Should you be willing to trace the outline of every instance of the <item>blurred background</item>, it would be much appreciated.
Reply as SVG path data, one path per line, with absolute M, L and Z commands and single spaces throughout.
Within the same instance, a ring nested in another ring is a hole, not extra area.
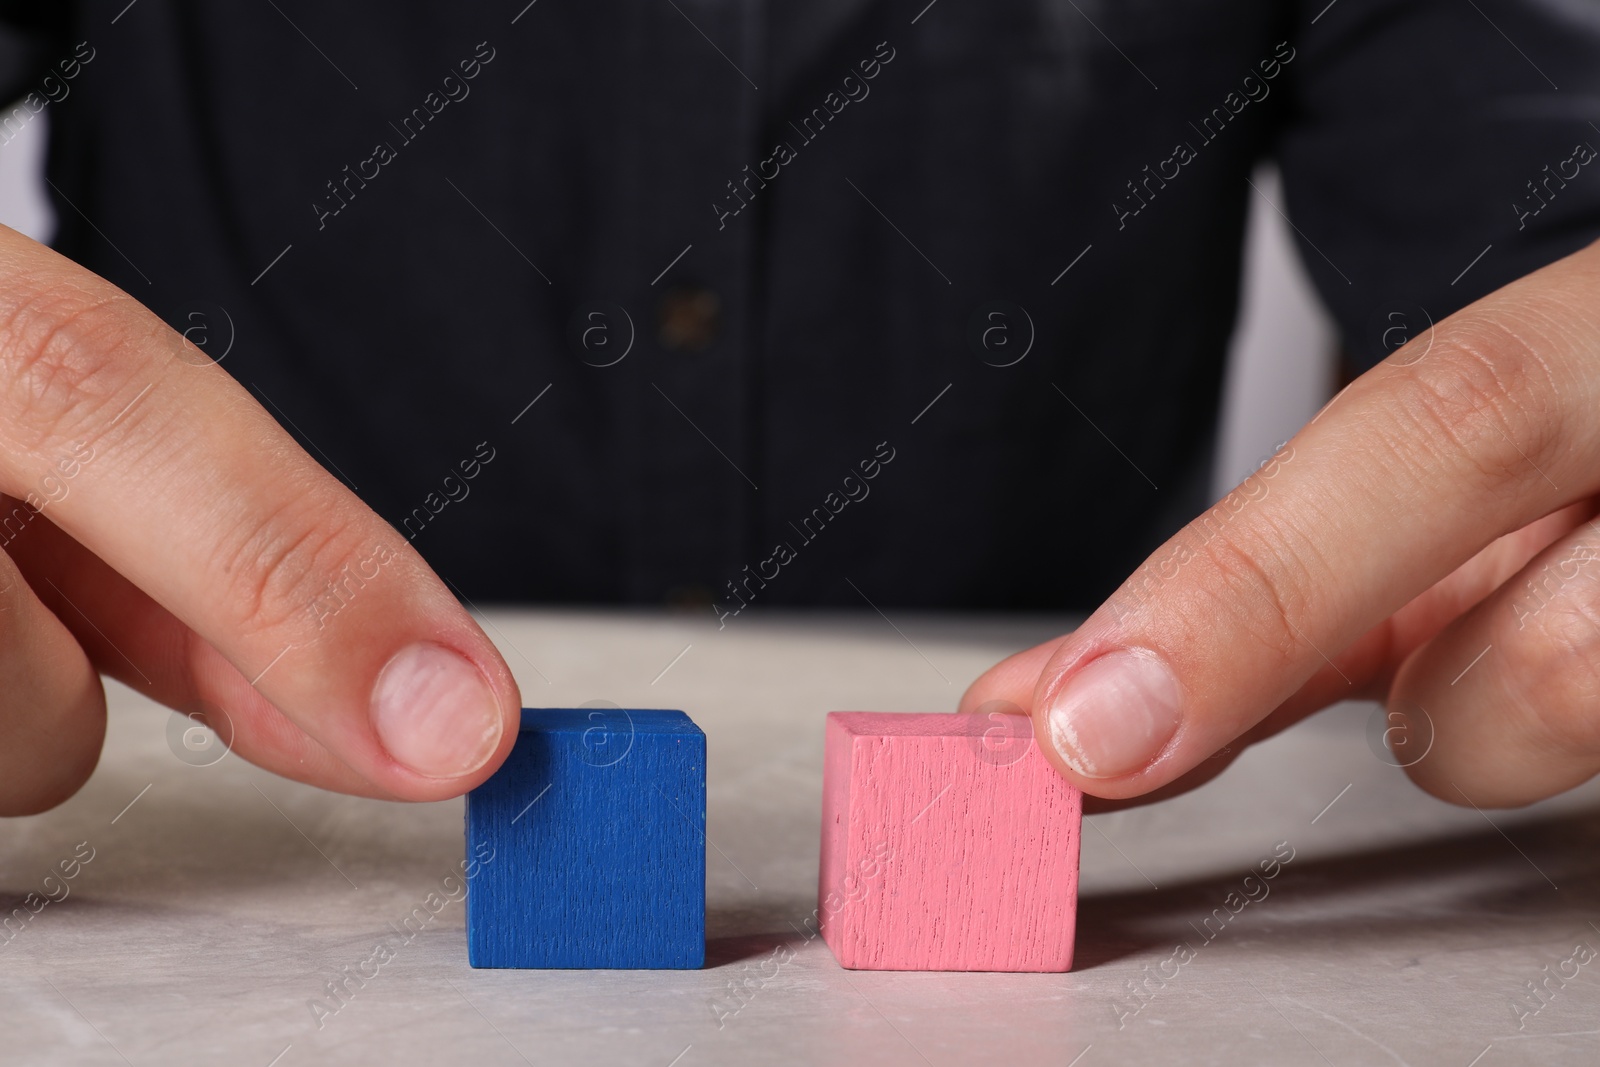
M 1212 484 L 1214 497 L 1219 497 L 1259 465 L 1316 411 L 1333 392 L 1337 343 L 1332 325 L 1303 269 L 1293 238 L 1276 168 L 1270 163 L 1261 166 L 1252 180 L 1260 193 L 1251 199 L 1239 319 L 1232 342 Z M 0 221 L 41 241 L 48 241 L 55 224 L 42 176 L 43 158 L 49 132 L 49 114 L 43 113 L 0 148 Z

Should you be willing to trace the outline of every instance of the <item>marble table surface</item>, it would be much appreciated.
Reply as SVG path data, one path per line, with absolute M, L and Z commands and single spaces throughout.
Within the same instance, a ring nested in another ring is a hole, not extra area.
M 1099 1065 L 1152 1063 L 1472 1065 L 1600 1062 L 1599 788 L 1589 787 L 1518 813 L 1454 808 L 1419 793 L 1381 753 L 1371 705 L 1342 705 L 1251 751 L 1213 783 L 1180 799 L 1085 821 L 1076 970 L 1060 975 L 881 973 L 842 971 L 825 945 L 800 933 L 816 905 L 823 714 L 830 709 L 951 711 L 964 686 L 1000 655 L 1063 631 L 1069 619 L 850 614 L 743 616 L 719 632 L 709 615 L 491 610 L 484 619 L 517 674 L 528 706 L 575 706 L 591 700 L 687 710 L 709 735 L 707 967 L 693 972 L 472 971 L 466 964 L 462 905 L 454 900 L 402 940 L 395 926 L 442 886 L 463 857 L 461 801 L 409 806 L 336 796 L 278 779 L 221 750 L 183 746 L 181 719 L 114 685 L 107 750 L 91 782 L 61 808 L 0 826 L 0 891 L 13 908 L 31 891 L 52 899 L 0 946 L 0 1063 L 65 1065 L 592 1064 L 687 1067 L 715 1064 Z M 383 945 L 391 958 L 343 1001 L 329 1001 L 326 989 Z M 1275 850 L 1294 858 L 1239 906 L 1245 876 Z

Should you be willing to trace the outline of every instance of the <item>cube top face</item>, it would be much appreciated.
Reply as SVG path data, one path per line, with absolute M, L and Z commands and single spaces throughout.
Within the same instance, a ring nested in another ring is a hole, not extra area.
M 1082 797 L 1043 757 L 1026 716 L 868 713 L 831 713 L 827 721 L 819 907 L 821 932 L 843 967 L 858 969 L 1064 971 L 1070 968 L 1074 940 Z
M 682 711 L 583 709 L 524 709 L 516 745 L 500 770 L 466 798 L 467 853 L 480 864 L 466 901 L 469 962 L 475 967 L 568 968 L 697 968 L 704 963 L 706 737 Z
M 1006 737 L 1013 737 L 1031 740 L 1033 735 L 1028 717 L 1021 715 L 997 715 L 984 716 L 971 714 L 872 712 L 830 712 L 827 718 L 831 729 L 835 725 L 850 737 L 940 737 L 985 738 L 990 749 L 997 748 Z
M 604 733 L 618 735 L 639 734 L 704 734 L 683 711 L 656 709 L 625 709 L 609 707 L 592 707 L 572 709 L 522 709 L 520 730 L 550 733 Z

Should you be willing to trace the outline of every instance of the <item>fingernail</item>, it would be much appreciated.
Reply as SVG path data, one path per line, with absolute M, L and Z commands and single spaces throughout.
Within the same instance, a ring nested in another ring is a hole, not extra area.
M 1169 667 L 1154 653 L 1144 650 L 1121 650 L 1105 654 L 1084 667 L 1048 701 L 1048 722 L 1053 745 L 1069 767 L 1091 779 L 1118 777 L 1139 770 L 1156 758 L 1176 731 L 1181 720 L 1180 687 Z
M 418 774 L 434 778 L 451 778 L 467 775 L 481 768 L 498 746 L 504 727 L 497 699 L 479 670 L 461 655 L 432 643 L 417 643 L 398 651 L 381 670 L 372 693 L 371 717 L 380 741 L 393 758 Z

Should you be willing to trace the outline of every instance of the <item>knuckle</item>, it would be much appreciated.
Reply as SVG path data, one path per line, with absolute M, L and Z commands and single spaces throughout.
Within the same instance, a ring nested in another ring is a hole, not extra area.
M 295 644 L 312 619 L 311 606 L 335 579 L 340 567 L 355 555 L 360 525 L 352 519 L 321 513 L 308 513 L 305 503 L 292 501 L 257 519 L 226 541 L 231 547 L 222 554 L 219 567 L 230 613 L 244 635 L 269 634 Z
M 1204 609 L 1196 618 L 1226 619 L 1236 628 L 1230 635 L 1245 639 L 1275 657 L 1279 666 L 1293 663 L 1303 642 L 1291 618 L 1303 611 L 1303 598 L 1294 590 L 1305 587 L 1288 571 L 1290 556 L 1257 537 L 1247 544 L 1237 534 L 1207 539 L 1194 550 L 1209 570 L 1211 579 L 1197 584 L 1205 600 Z
M 53 439 L 83 435 L 90 421 L 109 408 L 113 411 L 133 394 L 138 362 L 126 356 L 131 298 L 119 292 L 99 293 L 63 284 L 24 286 L 0 311 L 0 406 L 5 412 L 6 433 L 24 448 L 36 448 Z
M 1389 394 L 1396 409 L 1396 437 L 1388 443 L 1394 452 L 1431 469 L 1451 460 L 1465 464 L 1471 478 L 1490 488 L 1542 479 L 1542 473 L 1563 454 L 1564 419 L 1559 382 L 1536 342 L 1511 327 L 1503 318 L 1466 317 L 1441 327 L 1435 342 L 1435 356 L 1402 369 Z

